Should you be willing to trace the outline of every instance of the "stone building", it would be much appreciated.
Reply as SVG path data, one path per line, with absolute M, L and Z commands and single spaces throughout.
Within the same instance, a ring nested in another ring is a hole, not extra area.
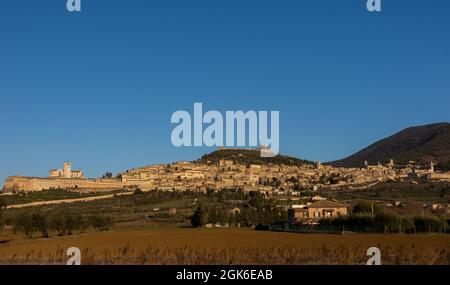
M 80 179 L 84 179 L 84 173 L 80 170 L 76 170 L 72 171 L 72 163 L 70 162 L 65 162 L 64 164 L 64 168 L 62 169 L 54 169 L 49 171 L 49 177 L 52 178 L 63 178 L 72 179 L 76 178 Z
M 335 218 L 341 216 L 348 216 L 348 206 L 344 204 L 336 202 L 326 200 L 322 200 L 300 208 L 291 208 L 288 212 L 290 222 L 294 224 L 301 222 L 304 223 L 314 223 L 323 218 Z

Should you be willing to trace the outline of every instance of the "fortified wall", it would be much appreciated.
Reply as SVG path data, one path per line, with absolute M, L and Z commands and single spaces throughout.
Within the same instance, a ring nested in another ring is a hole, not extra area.
M 126 179 L 119 180 L 110 178 L 94 179 L 84 179 L 84 173 L 80 170 L 72 171 L 72 162 L 64 162 L 64 169 L 54 169 L 49 171 L 49 178 L 18 176 L 11 176 L 6 178 L 3 188 L 3 193 L 31 192 L 52 189 L 80 190 L 97 191 L 106 191 L 117 190 L 125 188 L 138 187 L 144 189 L 149 189 L 153 186 L 151 181 L 126 181 Z
M 150 182 L 144 181 L 123 182 L 115 179 L 78 179 L 56 178 L 42 178 L 18 176 L 11 176 L 6 179 L 3 188 L 3 193 L 14 192 L 27 192 L 40 191 L 48 189 L 85 189 L 97 191 L 104 191 L 122 189 L 128 187 L 137 186 L 143 188 L 151 188 Z

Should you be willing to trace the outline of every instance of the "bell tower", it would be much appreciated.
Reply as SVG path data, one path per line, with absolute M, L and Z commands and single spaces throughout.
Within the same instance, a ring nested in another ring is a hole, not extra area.
M 62 175 L 66 178 L 71 178 L 71 174 L 72 172 L 71 168 L 72 164 L 71 162 L 65 162 L 64 165 L 64 175 Z

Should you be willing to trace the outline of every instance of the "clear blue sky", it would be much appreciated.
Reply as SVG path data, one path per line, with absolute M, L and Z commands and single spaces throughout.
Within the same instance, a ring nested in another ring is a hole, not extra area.
M 107 171 L 118 172 L 132 167 L 178 160 L 192 160 L 209 151 L 205 148 L 174 148 L 170 140 L 172 112 L 183 108 L 192 112 L 193 102 L 202 102 L 206 110 L 280 110 L 280 152 L 308 159 L 327 161 L 344 157 L 377 140 L 409 126 L 450 120 L 450 0 L 383 0 L 383 13 L 370 15 L 365 8 L 365 0 L 157 0 L 82 0 L 83 12 L 72 15 L 65 10 L 66 0 L 4 0 L 0 9 L 0 179 L 15 174 L 46 176 L 48 169 L 62 167 L 64 160 L 70 160 L 90 177 L 96 177 Z

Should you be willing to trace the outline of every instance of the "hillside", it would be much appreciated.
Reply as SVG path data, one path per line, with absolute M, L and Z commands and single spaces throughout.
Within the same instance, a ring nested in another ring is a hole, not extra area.
M 344 159 L 330 162 L 327 164 L 340 167 L 361 167 L 366 160 L 370 164 L 374 164 L 379 161 L 383 163 L 388 161 L 392 158 L 397 163 L 405 163 L 409 161 L 415 161 L 426 165 L 432 161 L 443 166 L 447 165 L 450 161 L 450 123 L 439 123 L 427 125 L 407 128 L 391 136 L 381 140 Z
M 214 163 L 218 163 L 221 159 L 228 160 L 232 160 L 238 163 L 243 164 L 275 164 L 282 165 L 280 164 L 291 165 L 297 165 L 312 164 L 311 161 L 304 160 L 293 157 L 281 155 L 276 155 L 278 156 L 268 158 L 264 157 L 260 157 L 260 151 L 255 149 L 256 150 L 240 149 L 220 149 L 205 155 L 199 160 L 204 163 L 208 161 Z

